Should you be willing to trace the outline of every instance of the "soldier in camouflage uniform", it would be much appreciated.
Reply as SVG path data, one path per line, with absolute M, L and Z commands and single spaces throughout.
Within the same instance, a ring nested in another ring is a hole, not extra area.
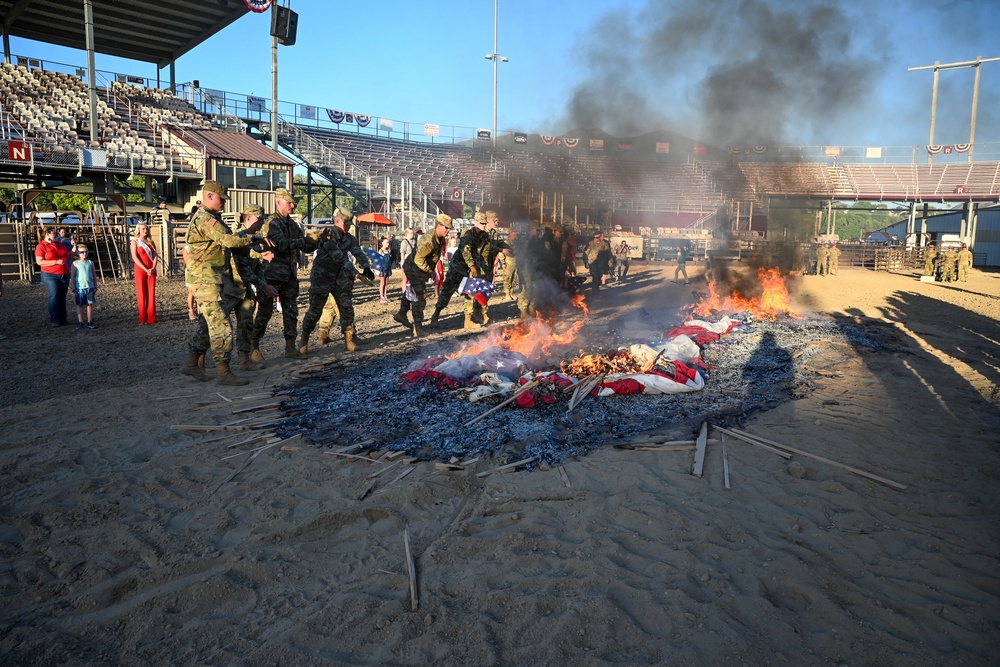
M 295 344 L 298 321 L 298 304 L 299 283 L 297 275 L 300 251 L 309 252 L 315 249 L 315 242 L 304 236 L 300 227 L 291 216 L 296 202 L 291 193 L 282 187 L 275 191 L 275 202 L 276 212 L 269 216 L 264 226 L 263 232 L 273 247 L 274 259 L 266 265 L 265 274 L 268 283 L 277 289 L 281 306 L 286 358 L 296 358 L 300 356 Z M 274 310 L 274 300 L 266 299 L 260 302 L 254 323 L 252 346 L 252 360 L 261 363 L 264 359 L 259 346 Z
M 490 282 L 494 281 L 494 274 L 497 257 L 502 251 L 508 260 L 512 260 L 512 252 L 511 247 L 500 235 L 497 229 L 499 223 L 498 216 L 495 211 L 489 210 L 485 212 L 486 225 L 485 230 L 489 237 L 489 243 L 484 245 L 481 251 L 483 255 L 485 264 L 485 273 L 482 277 Z M 478 321 L 484 326 L 489 323 L 488 310 L 488 305 L 483 305 L 474 299 L 470 299 L 473 309 L 473 319 Z
M 414 251 L 403 261 L 404 280 L 407 284 L 404 289 L 399 310 L 392 318 L 408 329 L 412 327 L 413 337 L 423 336 L 423 318 L 426 301 L 427 282 L 433 277 L 436 266 L 444 249 L 446 239 L 452 228 L 452 218 L 445 214 L 439 214 L 433 230 L 420 237 Z M 416 300 L 411 302 L 406 292 L 412 292 Z M 411 309 L 413 314 L 412 326 L 407 316 Z
M 475 224 L 462 235 L 457 249 L 451 261 L 441 289 L 441 293 L 429 322 L 429 326 L 436 326 L 441 312 L 446 308 L 464 277 L 486 278 L 487 270 L 486 264 L 491 237 L 486 230 L 487 223 L 485 213 L 479 212 L 475 214 Z M 475 300 L 466 296 L 464 329 L 472 331 L 480 331 L 483 327 L 473 320 L 474 306 Z
M 826 271 L 827 275 L 837 275 L 839 268 L 839 259 L 841 252 L 836 242 L 831 242 L 830 246 L 827 249 Z
M 203 187 L 202 205 L 194 215 L 189 226 L 186 243 L 189 248 L 189 278 L 199 308 L 200 316 L 189 342 L 188 354 L 181 372 L 203 381 L 208 379 L 199 364 L 199 357 L 211 349 L 216 366 L 220 384 L 240 386 L 247 384 L 248 380 L 232 374 L 229 363 L 233 342 L 232 328 L 226 301 L 241 290 L 235 283 L 230 249 L 247 247 L 263 238 L 257 235 L 251 236 L 246 229 L 233 234 L 220 216 L 228 196 L 225 188 L 215 181 L 206 181 Z
M 930 243 L 927 247 L 924 254 L 925 263 L 923 275 L 926 276 L 934 276 L 935 272 L 935 262 L 938 257 L 938 253 L 934 245 Z
M 594 290 L 599 290 L 603 282 L 603 276 L 610 272 L 610 263 L 613 257 L 613 252 L 610 244 L 605 238 L 602 232 L 598 232 L 594 234 L 594 238 L 588 245 L 585 251 L 585 263 L 590 272 L 593 282 L 592 286 Z
M 943 281 L 950 282 L 956 279 L 958 258 L 958 254 L 955 247 L 951 246 L 946 253 L 944 253 L 941 259 L 943 272 Z
M 520 285 L 515 283 L 517 274 L 516 253 L 508 257 L 505 264 L 502 276 L 505 293 L 508 299 L 514 299 L 520 291 Z M 516 231 L 511 231 L 508 238 L 513 250 L 513 245 L 518 244 L 518 235 Z
M 826 274 L 825 273 L 827 262 L 827 257 L 828 255 L 826 246 L 823 244 L 819 244 L 815 250 L 815 275 L 821 276 Z
M 351 352 L 356 350 L 358 342 L 355 337 L 355 313 L 352 301 L 356 271 L 349 258 L 353 255 L 364 276 L 370 280 L 375 278 L 368 258 L 360 246 L 356 238 L 347 231 L 353 216 L 347 209 L 338 208 L 334 216 L 335 225 L 329 239 L 319 244 L 310 279 L 309 307 L 302 324 L 302 333 L 298 351 L 301 356 L 308 352 L 308 339 L 319 320 L 328 297 L 332 295 L 336 301 L 341 319 L 341 330 L 344 334 L 345 350 Z
M 262 259 L 267 260 L 273 259 L 273 253 L 269 251 L 261 252 L 252 247 L 232 249 L 232 259 L 235 269 L 234 277 L 237 288 L 232 295 L 224 295 L 224 304 L 235 312 L 236 320 L 235 346 L 239 359 L 238 367 L 242 370 L 251 371 L 259 370 L 260 366 L 251 359 L 253 322 L 257 300 L 272 299 L 278 298 L 278 290 L 267 284 Z M 241 222 L 243 229 L 251 233 L 262 226 L 264 210 L 256 204 L 249 204 L 243 210 Z
M 967 244 L 962 243 L 962 250 L 958 252 L 957 265 L 957 269 L 958 279 L 964 282 L 967 282 L 969 270 L 972 266 L 973 262 L 973 256 L 972 252 L 968 250 Z

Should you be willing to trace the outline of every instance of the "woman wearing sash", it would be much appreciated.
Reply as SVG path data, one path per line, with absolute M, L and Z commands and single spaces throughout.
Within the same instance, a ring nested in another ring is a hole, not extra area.
M 141 222 L 137 227 L 136 235 L 131 241 L 130 250 L 134 265 L 134 269 L 139 317 L 139 324 L 156 324 L 155 288 L 157 255 L 155 245 L 150 235 L 150 225 Z

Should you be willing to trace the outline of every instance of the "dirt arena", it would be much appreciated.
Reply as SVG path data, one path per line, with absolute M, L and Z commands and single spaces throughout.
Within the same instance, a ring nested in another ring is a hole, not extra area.
M 973 270 L 968 283 L 921 283 L 914 274 L 845 269 L 836 277 L 805 276 L 791 285 L 798 310 L 866 326 L 895 343 L 892 351 L 834 343 L 800 361 L 814 376 L 815 391 L 752 417 L 745 430 L 906 485 L 902 491 L 812 458 L 796 455 L 790 462 L 757 447 L 726 440 L 732 490 L 725 490 L 720 448 L 709 447 L 703 478 L 691 476 L 692 453 L 603 448 L 563 464 L 569 486 L 555 470 L 476 476 L 496 463 L 484 459 L 472 470 L 446 473 L 423 461 L 398 482 L 385 479 L 362 501 L 374 464 L 325 455 L 321 442 L 229 458 L 243 433 L 174 429 L 175 425 L 218 425 L 238 419 L 240 406 L 257 405 L 297 380 L 296 370 L 344 355 L 336 345 L 314 349 L 306 360 L 285 360 L 275 320 L 262 347 L 269 360 L 245 388 L 199 383 L 178 373 L 191 327 L 180 279 L 159 281 L 160 323 L 137 325 L 131 284 L 102 285 L 94 331 L 48 327 L 43 286 L 7 283 L 0 306 L 0 472 L 2 476 L 0 662 L 10 665 L 211 664 L 340 665 L 997 665 L 1000 657 L 1000 273 Z M 593 326 L 603 326 L 629 309 L 659 310 L 691 300 L 691 288 L 671 283 L 672 266 L 638 264 L 632 271 L 643 287 L 621 293 L 609 288 L 591 300 Z M 420 354 L 421 344 L 407 338 L 371 287 L 359 291 L 358 331 L 374 344 L 348 358 L 346 370 L 360 378 L 373 355 L 399 355 L 401 367 Z M 403 531 L 413 553 L 420 609 L 412 612 Z M 457 326 L 461 304 L 453 300 L 447 321 Z M 385 401 L 414 400 L 388 386 Z M 597 399 L 656 401 L 653 396 Z

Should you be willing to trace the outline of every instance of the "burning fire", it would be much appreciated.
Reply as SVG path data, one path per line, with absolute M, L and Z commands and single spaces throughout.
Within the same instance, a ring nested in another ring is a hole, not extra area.
M 588 355 L 582 349 L 576 359 L 562 361 L 559 370 L 567 376 L 582 377 L 593 374 L 619 374 L 638 372 L 637 362 L 628 350 L 619 350 L 605 354 L 594 354 Z
M 584 318 L 574 323 L 567 329 L 561 332 L 557 331 L 555 319 L 547 319 L 539 315 L 533 320 L 522 321 L 512 326 L 490 331 L 487 335 L 470 342 L 454 353 L 447 355 L 448 360 L 468 355 L 478 355 L 492 348 L 497 347 L 522 354 L 528 358 L 540 359 L 550 355 L 552 348 L 570 344 L 587 321 L 589 312 L 586 305 L 584 295 L 572 295 L 572 305 L 583 311 Z
M 702 317 L 712 316 L 715 311 L 736 312 L 749 311 L 755 318 L 774 320 L 781 314 L 797 317 L 792 307 L 785 279 L 778 268 L 759 268 L 757 274 L 757 283 L 735 286 L 729 295 L 720 294 L 715 280 L 709 281 L 709 295 L 692 308 L 692 313 Z

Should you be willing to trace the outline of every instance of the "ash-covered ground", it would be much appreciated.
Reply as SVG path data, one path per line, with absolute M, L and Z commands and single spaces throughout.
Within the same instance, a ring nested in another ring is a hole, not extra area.
M 704 419 L 723 426 L 741 426 L 751 414 L 812 393 L 816 376 L 836 374 L 836 356 L 828 353 L 835 348 L 880 352 L 902 352 L 891 329 L 852 321 L 837 322 L 817 317 L 783 317 L 776 321 L 754 320 L 744 313 L 733 318 L 750 320 L 702 350 L 707 369 L 705 390 L 675 395 L 590 396 L 567 414 L 570 393 L 557 393 L 557 403 L 530 409 L 507 406 L 468 428 L 462 425 L 500 403 L 506 397 L 488 397 L 473 403 L 429 384 L 401 389 L 401 373 L 424 357 L 444 355 L 456 349 L 453 339 L 435 341 L 413 355 L 383 350 L 359 363 L 336 367 L 289 388 L 285 409 L 292 415 L 282 427 L 282 435 L 303 434 L 318 447 L 332 449 L 374 439 L 373 450 L 403 450 L 423 460 L 437 460 L 486 454 L 504 463 L 533 456 L 552 464 L 600 447 L 641 440 L 644 434 L 680 439 L 693 438 Z M 603 340 L 603 344 L 580 344 L 564 351 L 568 359 L 582 352 L 595 354 L 654 340 L 629 338 L 634 329 L 618 319 L 588 323 L 584 341 Z M 672 328 L 686 319 L 679 313 L 671 316 L 672 322 L 649 323 L 648 330 Z M 643 308 L 631 313 L 631 319 L 656 319 Z M 555 358 L 549 370 L 559 370 Z

